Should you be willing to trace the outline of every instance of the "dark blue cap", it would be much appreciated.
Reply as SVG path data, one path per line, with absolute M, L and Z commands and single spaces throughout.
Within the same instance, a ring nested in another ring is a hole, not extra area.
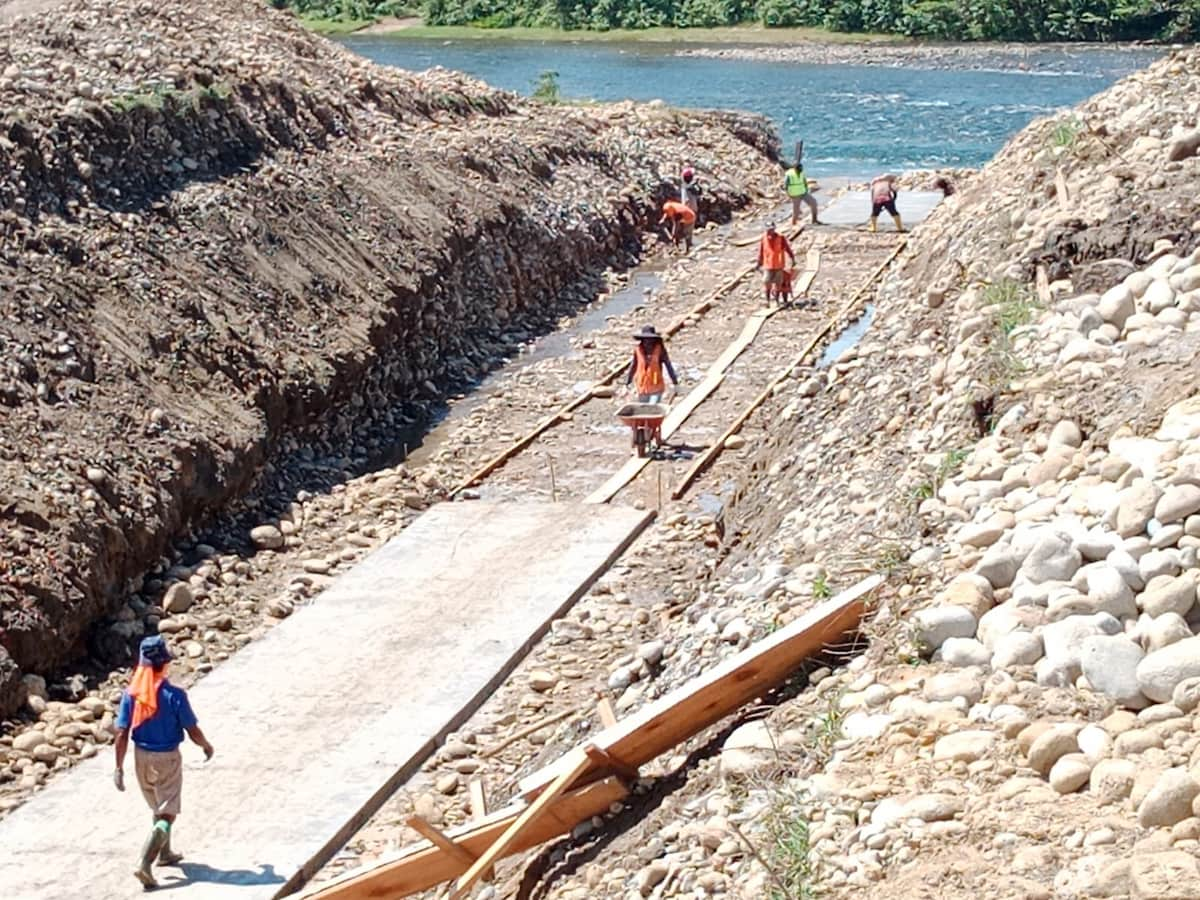
M 139 651 L 139 663 L 152 666 L 161 666 L 172 660 L 172 655 L 162 635 L 154 635 L 143 639 L 140 644 Z

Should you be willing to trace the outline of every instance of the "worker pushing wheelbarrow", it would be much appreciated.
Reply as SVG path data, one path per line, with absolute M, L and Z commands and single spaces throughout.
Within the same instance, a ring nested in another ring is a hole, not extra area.
M 664 373 L 671 378 L 673 396 L 678 386 L 678 378 L 671 363 L 663 338 L 652 325 L 647 325 L 632 336 L 637 341 L 625 384 L 632 385 L 637 402 L 623 406 L 617 413 L 619 420 L 630 426 L 633 432 L 633 445 L 638 456 L 644 456 L 648 447 L 662 445 L 661 426 L 669 407 L 661 402 L 666 388 Z

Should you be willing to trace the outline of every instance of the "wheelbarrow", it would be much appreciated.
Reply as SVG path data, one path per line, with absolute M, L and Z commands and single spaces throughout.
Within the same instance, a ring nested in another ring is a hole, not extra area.
M 618 419 L 632 429 L 632 443 L 638 457 L 645 457 L 652 442 L 656 446 L 661 443 L 661 423 L 670 410 L 667 405 L 659 403 L 630 403 L 619 408 L 616 414 Z

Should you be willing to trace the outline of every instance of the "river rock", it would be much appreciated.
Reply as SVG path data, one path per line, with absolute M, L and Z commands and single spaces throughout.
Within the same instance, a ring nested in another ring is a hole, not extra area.
M 1104 759 L 1095 764 L 1089 779 L 1089 791 L 1102 803 L 1118 803 L 1131 795 L 1137 773 L 1137 764 L 1129 759 Z
M 962 607 L 970 611 L 978 620 L 993 607 L 993 590 L 991 585 L 985 578 L 973 573 L 963 573 L 953 578 L 938 598 L 938 605 L 943 606 L 949 605 Z
M 1120 622 L 1108 613 L 1099 612 L 1092 615 L 1071 616 L 1044 626 L 1042 636 L 1046 659 L 1055 664 L 1064 664 L 1076 667 L 1080 666 L 1080 657 L 1085 639 L 1097 635 L 1119 635 L 1123 630 Z
M 1060 447 L 1079 448 L 1082 443 L 1082 434 L 1080 428 L 1073 420 L 1064 419 L 1056 423 L 1049 436 L 1047 444 L 1049 448 Z
M 1066 723 L 1053 725 L 1040 734 L 1033 742 L 1029 749 L 1028 760 L 1030 767 L 1043 776 L 1047 775 L 1058 760 L 1069 753 L 1075 753 L 1079 750 L 1076 735 L 1080 729 L 1072 724 Z
M 931 653 L 939 649 L 949 638 L 973 638 L 976 632 L 977 622 L 975 615 L 968 609 L 962 606 L 950 605 L 930 607 L 918 611 L 913 617 L 914 638 L 924 653 Z
M 1010 545 L 1000 544 L 990 548 L 976 566 L 975 572 L 982 577 L 995 589 L 1009 587 L 1013 582 L 1024 559 L 1024 555 L 1013 549 Z
M 933 676 L 926 683 L 924 690 L 925 699 L 935 702 L 951 701 L 961 696 L 971 706 L 981 699 L 983 690 L 980 677 L 968 670 L 940 673 Z
M 284 536 L 278 527 L 268 524 L 262 524 L 250 530 L 250 538 L 253 544 L 260 549 L 278 549 L 284 547 Z
M 1200 786 L 1183 767 L 1167 769 L 1159 776 L 1154 785 L 1144 798 L 1138 808 L 1138 822 L 1141 827 L 1169 827 L 1192 815 L 1192 802 L 1200 792 Z
M 1053 581 L 1067 581 L 1073 577 L 1080 565 L 1082 560 L 1070 537 L 1064 533 L 1053 531 L 1045 531 L 1039 536 L 1018 570 L 1018 577 L 1035 584 Z
M 1017 607 L 1010 603 L 1006 603 L 991 609 L 980 618 L 977 636 L 985 646 L 994 651 L 1000 638 L 1017 631 L 1032 631 L 1045 623 L 1046 617 L 1045 610 L 1035 607 Z
M 1200 677 L 1186 678 L 1173 688 L 1171 703 L 1185 713 L 1190 713 L 1200 705 Z
M 939 738 L 934 747 L 934 760 L 972 762 L 985 757 L 997 740 L 997 733 L 980 729 L 956 732 Z
M 1116 519 L 1116 531 L 1124 538 L 1144 533 L 1147 522 L 1154 516 L 1155 507 L 1163 492 L 1153 483 L 1144 479 L 1136 482 L 1118 495 Z
M 991 654 L 983 644 L 974 638 L 950 638 L 942 645 L 940 653 L 942 660 L 952 666 L 961 668 L 973 666 L 984 667 L 990 665 Z
M 1193 637 L 1170 645 L 1147 655 L 1137 667 L 1137 681 L 1142 693 L 1155 702 L 1166 702 L 1170 700 L 1175 687 L 1186 679 L 1200 677 L 1200 637 Z
M 1080 659 L 1082 672 L 1093 689 L 1110 697 L 1123 706 L 1133 709 L 1141 709 L 1149 704 L 1138 685 L 1137 668 L 1145 655 L 1141 647 L 1122 634 L 1118 635 L 1095 635 L 1085 639 L 1081 648 Z
M 1186 519 L 1189 516 L 1200 511 L 1200 486 L 1185 483 L 1172 485 L 1166 488 L 1156 504 L 1154 512 L 1154 518 L 1163 524 L 1168 524 Z
M 1110 322 L 1119 329 L 1123 328 L 1125 323 L 1136 311 L 1135 299 L 1130 288 L 1123 284 L 1111 288 L 1102 295 L 1097 305 L 1097 310 L 1106 322 Z
M 1050 771 L 1048 778 L 1050 785 L 1057 793 L 1064 794 L 1073 793 L 1088 783 L 1092 769 L 1092 765 L 1083 753 L 1068 753 L 1055 762 Z
M 189 586 L 185 583 L 180 582 L 172 585 L 167 591 L 162 602 L 163 611 L 171 615 L 185 613 L 191 608 L 194 602 L 194 596 Z
M 1183 617 L 1174 613 L 1167 613 L 1149 621 L 1142 627 L 1140 639 L 1147 652 L 1152 652 L 1192 636 L 1192 632 Z
M 1139 854 L 1134 856 L 1131 862 L 1130 873 L 1133 900 L 1195 900 L 1197 885 L 1200 881 L 1200 864 L 1193 855 L 1181 850 L 1168 850 L 1160 852 Z
M 1034 665 L 1043 657 L 1043 645 L 1041 636 L 1030 632 L 1016 631 L 1001 637 L 997 642 L 990 663 L 994 669 L 1007 669 L 1015 666 Z
M 1091 600 L 1092 612 L 1106 612 L 1119 619 L 1136 616 L 1137 608 L 1134 592 L 1116 568 L 1107 564 L 1098 564 L 1088 568 L 1086 577 L 1087 595 Z
M 749 776 L 773 769 L 778 765 L 778 752 L 776 743 L 765 721 L 758 720 L 747 723 L 734 730 L 726 739 L 722 747 L 720 758 L 720 770 L 723 777 Z
M 1157 617 L 1169 613 L 1174 613 L 1185 618 L 1195 604 L 1197 593 L 1196 582 L 1189 572 L 1181 576 L 1157 575 L 1148 582 L 1145 591 L 1137 597 L 1138 605 L 1151 617 Z
M 47 743 L 45 733 L 39 730 L 30 730 L 14 737 L 12 744 L 13 749 L 22 752 L 31 753 L 38 747 Z

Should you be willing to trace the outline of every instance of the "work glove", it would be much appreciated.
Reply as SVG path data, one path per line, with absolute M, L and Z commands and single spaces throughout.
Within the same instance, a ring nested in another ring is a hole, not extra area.
M 113 781 L 114 785 L 119 792 L 124 792 L 125 788 L 124 775 L 123 770 L 118 768 L 113 771 Z

